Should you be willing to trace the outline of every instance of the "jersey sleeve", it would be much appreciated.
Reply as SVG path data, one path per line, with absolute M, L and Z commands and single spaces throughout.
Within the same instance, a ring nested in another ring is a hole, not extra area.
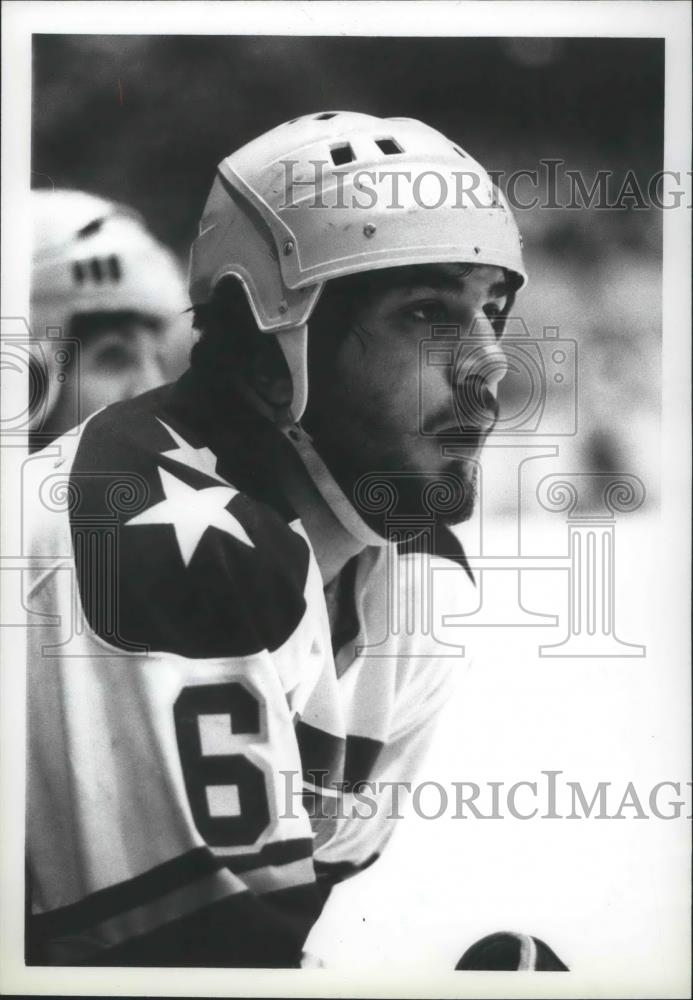
M 378 559 L 367 578 L 361 596 L 376 623 L 375 637 L 380 641 L 368 647 L 369 634 L 363 634 L 362 646 L 353 668 L 343 674 L 341 684 L 349 686 L 349 715 L 343 790 L 332 798 L 334 816 L 330 816 L 327 800 L 318 802 L 325 816 L 318 826 L 316 865 L 324 889 L 368 866 L 381 855 L 401 816 L 421 770 L 436 731 L 440 715 L 455 689 L 461 661 L 459 648 L 440 644 L 432 628 L 387 630 L 387 621 L 373 615 L 373 605 L 387 609 L 387 602 L 377 598 L 384 593 L 390 593 L 387 559 Z M 446 567 L 436 599 L 432 621 L 436 623 L 458 606 L 459 595 L 472 585 L 463 567 Z M 401 567 L 408 586 L 398 589 L 400 605 L 397 622 L 406 622 L 407 602 L 422 601 L 421 580 L 428 584 L 432 568 L 426 563 L 418 567 Z M 407 561 L 419 557 L 406 555 Z
M 153 426 L 151 451 L 127 453 L 127 435 L 121 435 L 103 458 L 104 421 L 98 417 L 87 424 L 73 458 L 63 469 L 65 503 L 40 510 L 34 529 L 34 553 L 40 566 L 29 598 L 32 620 L 28 666 L 29 717 L 28 852 L 32 894 L 28 958 L 38 964 L 253 966 L 298 964 L 302 944 L 322 905 L 314 871 L 312 826 L 293 782 L 302 769 L 294 729 L 294 710 L 330 666 L 332 654 L 323 619 L 310 613 L 321 595 L 320 574 L 304 534 L 273 511 L 253 502 L 216 474 L 213 458 L 164 427 Z
M 454 665 L 448 661 L 432 659 L 420 666 L 401 690 L 393 714 L 398 720 L 383 743 L 352 736 L 350 741 L 353 757 L 371 755 L 373 761 L 367 768 L 361 768 L 368 777 L 348 784 L 340 797 L 338 816 L 331 824 L 330 837 L 316 850 L 316 867 L 324 894 L 333 884 L 353 875 L 372 864 L 382 853 L 395 828 L 397 819 L 401 819 L 405 805 L 424 763 L 435 734 L 439 717 L 452 692 L 454 681 Z

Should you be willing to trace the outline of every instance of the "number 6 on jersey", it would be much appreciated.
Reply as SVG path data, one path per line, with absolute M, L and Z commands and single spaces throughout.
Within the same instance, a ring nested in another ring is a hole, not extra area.
M 241 681 L 185 687 L 174 704 L 175 727 L 186 790 L 197 829 L 208 844 L 217 847 L 236 847 L 254 844 L 269 825 L 270 821 L 266 779 L 262 769 L 252 762 L 243 750 L 250 743 L 265 742 L 267 738 L 266 710 L 258 696 Z

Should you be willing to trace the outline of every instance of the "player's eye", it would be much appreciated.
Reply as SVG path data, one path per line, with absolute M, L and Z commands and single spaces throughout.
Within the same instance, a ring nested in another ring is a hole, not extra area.
M 121 372 L 129 367 L 132 363 L 132 358 L 131 353 L 125 345 L 113 344 L 100 349 L 94 357 L 94 363 L 97 368 L 105 371 L 106 370 L 113 373 Z
M 428 300 L 409 305 L 405 310 L 405 315 L 416 322 L 432 324 L 437 323 L 445 323 L 448 319 L 448 312 L 446 306 L 441 302 L 437 300 Z

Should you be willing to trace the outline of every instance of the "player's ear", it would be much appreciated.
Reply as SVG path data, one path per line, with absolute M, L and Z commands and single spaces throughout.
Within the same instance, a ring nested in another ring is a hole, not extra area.
M 275 336 L 261 334 L 256 339 L 250 370 L 251 386 L 264 402 L 276 409 L 282 409 L 290 406 L 293 398 L 293 389 L 291 376 L 284 356 Z

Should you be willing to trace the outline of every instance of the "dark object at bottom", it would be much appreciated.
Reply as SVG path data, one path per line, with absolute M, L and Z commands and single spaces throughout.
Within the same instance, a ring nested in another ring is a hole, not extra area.
M 512 932 L 498 932 L 487 936 L 476 942 L 463 954 L 455 968 L 457 970 L 515 971 L 570 971 L 547 944 L 539 939 L 529 935 Z

